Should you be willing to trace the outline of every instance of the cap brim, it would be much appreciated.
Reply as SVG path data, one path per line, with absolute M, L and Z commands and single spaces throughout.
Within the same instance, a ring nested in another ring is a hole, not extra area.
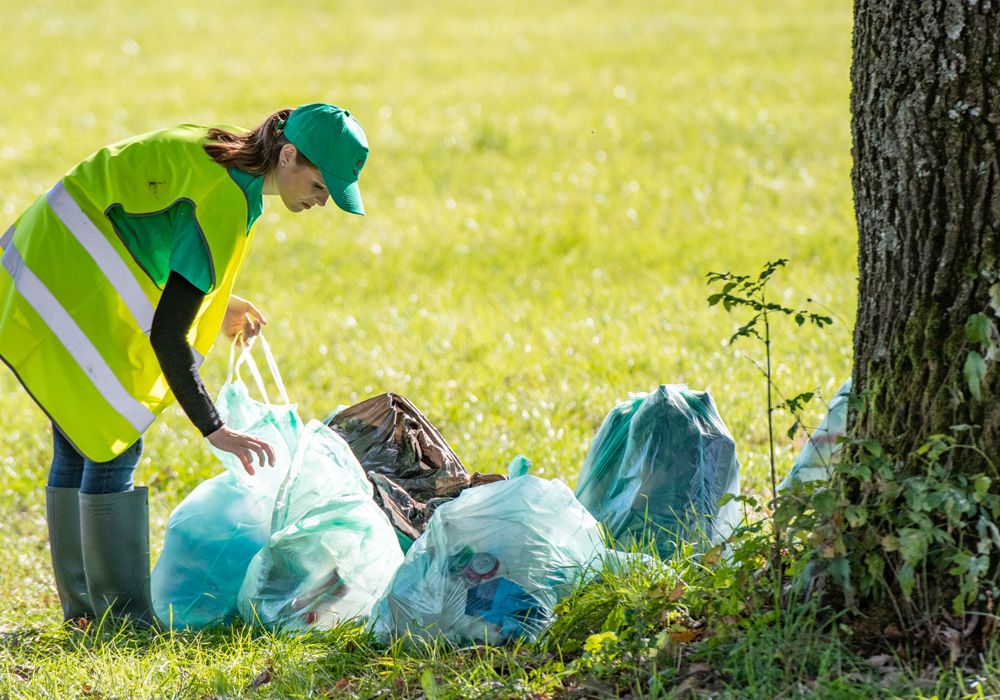
M 357 181 L 349 182 L 336 177 L 329 172 L 320 170 L 330 195 L 334 202 L 344 211 L 364 216 L 365 212 Z

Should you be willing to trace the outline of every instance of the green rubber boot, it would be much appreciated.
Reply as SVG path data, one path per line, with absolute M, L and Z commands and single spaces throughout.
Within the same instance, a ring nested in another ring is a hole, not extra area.
M 55 581 L 65 621 L 94 617 L 94 612 L 90 602 L 84 568 L 81 541 L 79 488 L 46 487 L 46 517 L 48 525 L 48 535 Z
M 80 494 L 82 549 L 87 585 L 93 610 L 98 621 L 106 616 L 116 621 L 128 621 L 145 626 L 157 626 L 158 622 L 152 609 L 150 591 L 150 563 L 148 517 L 148 488 L 141 487 L 131 491 L 108 494 Z

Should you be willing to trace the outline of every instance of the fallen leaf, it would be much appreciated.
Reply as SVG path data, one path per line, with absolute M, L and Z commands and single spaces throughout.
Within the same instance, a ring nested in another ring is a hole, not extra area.
M 697 640 L 701 635 L 701 631 L 682 628 L 673 630 L 670 633 L 670 637 L 672 641 L 680 643 L 687 643 Z
M 14 676 L 23 681 L 30 681 L 35 672 L 35 667 L 30 666 L 15 664 L 11 670 Z
M 270 665 L 254 678 L 248 686 L 248 690 L 255 690 L 271 682 L 272 678 L 272 670 Z
M 707 566 L 713 566 L 721 561 L 723 549 L 722 545 L 717 545 L 704 554 L 702 559 L 702 563 Z
M 895 657 L 888 654 L 879 654 L 870 657 L 866 660 L 874 667 L 884 673 L 895 668 Z
M 705 673 L 709 673 L 712 671 L 712 667 L 708 663 L 702 662 L 697 662 L 692 664 L 687 667 L 687 672 L 689 675 Z
M 903 637 L 903 634 L 895 624 L 889 624 L 883 631 L 884 635 L 888 638 L 899 638 Z

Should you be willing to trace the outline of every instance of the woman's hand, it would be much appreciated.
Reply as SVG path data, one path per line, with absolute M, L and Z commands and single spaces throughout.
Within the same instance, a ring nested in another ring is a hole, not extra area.
M 249 301 L 240 297 L 232 295 L 229 300 L 222 326 L 222 332 L 231 343 L 239 337 L 242 343 L 250 340 L 260 333 L 267 320 L 259 310 Z
M 253 462 L 253 456 L 257 457 L 261 465 L 274 466 L 275 458 L 273 450 L 269 444 L 252 436 L 237 432 L 224 426 L 207 436 L 209 443 L 220 450 L 231 453 L 237 456 L 246 472 L 250 475 L 254 475 Z

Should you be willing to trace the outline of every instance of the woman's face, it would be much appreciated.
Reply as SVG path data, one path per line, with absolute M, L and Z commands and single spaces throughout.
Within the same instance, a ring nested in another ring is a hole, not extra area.
M 297 152 L 294 146 L 288 144 L 282 149 L 275 177 L 277 192 L 288 209 L 293 212 L 299 212 L 315 206 L 325 206 L 329 194 L 318 169 L 312 166 L 298 163 L 295 156 Z

